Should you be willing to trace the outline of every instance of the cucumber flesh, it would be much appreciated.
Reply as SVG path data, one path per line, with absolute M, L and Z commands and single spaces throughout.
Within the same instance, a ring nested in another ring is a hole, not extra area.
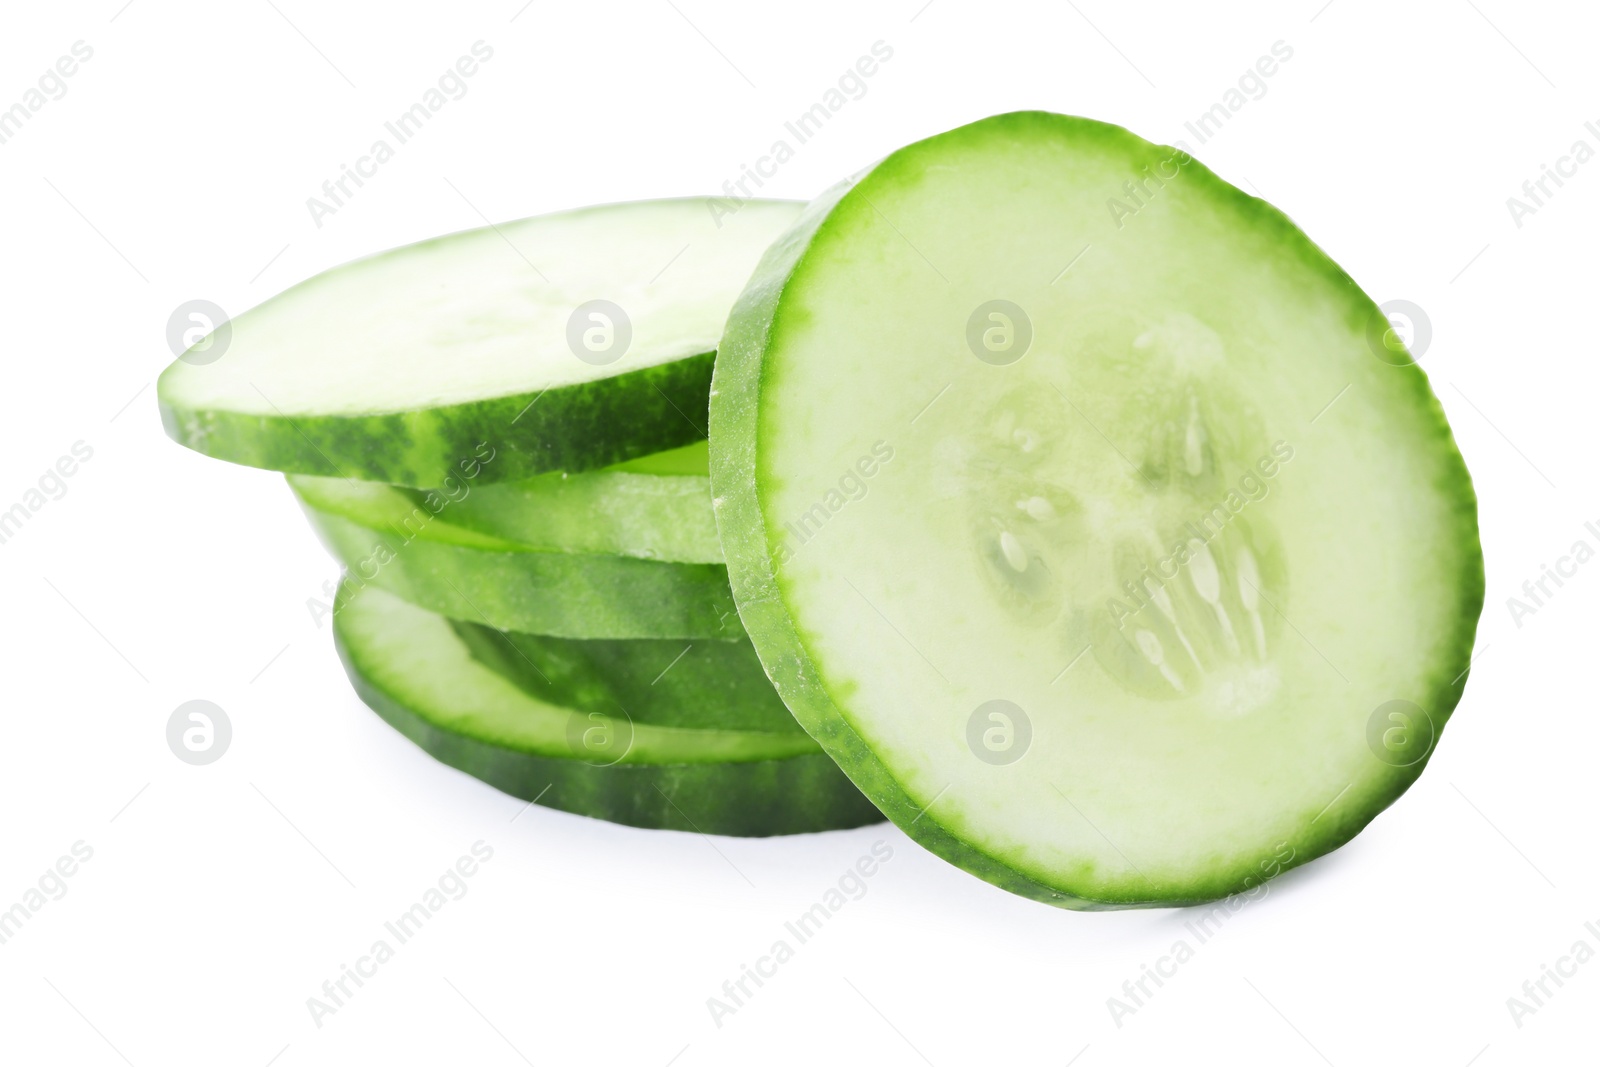
M 753 200 L 732 216 L 719 220 L 703 198 L 610 205 L 545 216 L 433 239 L 363 259 L 320 274 L 230 321 L 229 342 L 204 340 L 163 372 L 157 389 L 164 423 L 174 440 L 205 454 L 255 467 L 426 487 L 445 484 L 471 468 L 482 481 L 524 478 L 548 470 L 587 470 L 704 438 L 712 353 L 728 309 L 765 246 L 798 215 L 800 204 Z M 479 464 L 487 449 L 496 459 Z
M 557 809 L 637 826 L 748 836 L 809 832 L 863 825 L 883 818 L 813 741 L 802 733 L 667 727 L 542 702 L 474 659 L 447 621 L 371 587 L 341 596 L 334 623 L 335 642 L 355 690 L 374 711 L 436 758 L 517 797 Z
M 1345 843 L 1415 780 L 1462 691 L 1484 588 L 1474 492 L 1443 415 L 1420 368 L 1368 343 L 1382 314 L 1351 280 L 1280 212 L 1232 187 L 1182 153 L 1097 121 L 1021 112 L 983 121 L 908 147 L 824 195 L 766 255 L 732 313 L 719 350 L 711 407 L 711 477 L 719 529 L 743 623 L 780 693 L 800 721 L 891 819 L 934 852 L 1008 890 L 1070 908 L 1180 905 L 1233 893 Z
M 577 640 L 498 630 L 475 623 L 452 621 L 453 630 L 475 659 L 539 699 L 579 710 L 613 714 L 622 707 L 634 722 L 674 726 L 804 733 L 770 684 L 748 640 Z
M 709 477 L 709 440 L 701 439 L 675 449 L 654 453 L 613 465 L 609 470 L 623 472 L 675 475 L 695 475 Z
M 710 501 L 705 440 L 684 448 L 652 454 L 608 469 L 575 474 L 555 472 L 529 479 L 480 486 L 448 506 L 450 523 L 526 545 L 569 552 L 609 553 L 636 558 L 689 563 L 723 563 Z M 413 491 L 409 493 L 417 503 L 425 503 L 432 492 Z
M 347 583 L 382 588 L 432 612 L 501 629 L 579 639 L 632 638 L 734 639 L 742 636 L 723 564 L 679 562 L 632 557 L 605 551 L 570 551 L 555 543 L 528 544 L 454 525 L 452 508 L 460 506 L 441 491 L 417 500 L 398 488 L 376 483 L 291 474 L 289 482 L 321 540 L 348 571 Z M 658 479 L 656 475 L 624 475 L 634 479 Z

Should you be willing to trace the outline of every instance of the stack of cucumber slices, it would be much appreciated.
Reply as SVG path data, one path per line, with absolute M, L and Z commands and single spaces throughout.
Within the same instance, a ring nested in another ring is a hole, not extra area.
M 705 200 L 679 200 L 600 207 L 454 235 L 377 255 L 318 276 L 232 321 L 227 351 L 204 362 L 177 361 L 161 379 L 161 407 L 170 434 L 192 448 L 238 462 L 284 470 L 313 527 L 346 571 L 334 609 L 334 637 L 354 688 L 379 715 L 434 756 L 524 800 L 633 825 L 751 836 L 857 826 L 883 818 L 783 706 L 739 623 L 711 511 L 705 435 L 713 353 L 727 312 L 766 246 L 799 216 L 800 204 L 755 202 L 719 227 Z
M 1091 120 L 1028 112 L 993 117 L 903 148 L 809 204 L 680 200 L 599 207 L 438 238 L 316 276 L 233 321 L 227 347 L 202 342 L 161 377 L 161 414 L 175 440 L 217 458 L 284 471 L 322 540 L 347 569 L 334 616 L 336 643 L 355 689 L 377 713 L 437 758 L 522 799 L 632 825 L 758 836 L 856 826 L 886 816 L 935 853 L 1004 889 L 1068 908 L 1186 905 L 1244 890 L 1348 841 L 1419 776 L 1463 690 L 1483 589 L 1475 495 L 1437 400 L 1371 300 L 1280 212 L 1226 184 L 1186 154 Z

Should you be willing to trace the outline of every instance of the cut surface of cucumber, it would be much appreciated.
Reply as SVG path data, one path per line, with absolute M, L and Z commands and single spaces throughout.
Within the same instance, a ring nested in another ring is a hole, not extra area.
M 476 475 L 485 481 L 520 478 L 550 470 L 587 470 L 703 438 L 712 353 L 728 309 L 767 243 L 797 217 L 800 204 L 756 200 L 719 219 L 706 199 L 682 199 L 600 206 L 454 234 L 385 252 L 319 274 L 238 317 L 174 362 L 157 387 L 164 424 L 174 440 L 205 454 L 251 466 L 428 487 L 445 484 L 490 448 L 497 457 Z
M 633 722 L 659 725 L 795 733 L 803 732 L 770 684 L 747 638 L 728 640 L 576 640 L 500 630 L 473 623 L 452 620 L 453 629 L 474 658 L 542 700 L 578 710 L 614 714 L 622 708 Z
M 705 440 L 683 448 L 654 454 L 602 470 L 571 474 L 554 472 L 523 480 L 482 485 L 451 504 L 447 513 L 452 524 L 527 545 L 569 552 L 594 552 L 683 563 L 723 563 L 711 506 Z M 432 491 L 413 490 L 408 495 L 424 505 Z
M 292 474 L 288 480 L 319 537 L 348 571 L 350 584 L 378 586 L 433 612 L 498 629 L 582 639 L 617 638 L 735 639 L 742 636 L 724 565 L 632 557 L 606 551 L 571 551 L 551 542 L 530 545 L 455 525 L 451 515 L 470 495 L 454 501 L 440 490 L 418 496 L 378 483 Z M 626 475 L 647 481 L 656 475 Z
M 743 623 L 778 690 L 798 719 L 891 819 L 938 855 L 1012 892 L 1072 908 L 1184 905 L 1239 891 L 1345 843 L 1418 777 L 1463 689 L 1484 588 L 1473 488 L 1438 402 L 1370 299 L 1281 212 L 1225 183 L 1186 154 L 1097 121 L 1020 112 L 979 122 L 907 147 L 826 194 L 768 251 L 728 320 L 712 385 L 710 465 L 717 521 Z
M 542 702 L 473 658 L 448 621 L 369 586 L 341 594 L 335 611 L 334 639 L 354 688 L 374 711 L 431 755 L 512 795 L 553 808 L 636 826 L 747 836 L 808 832 L 863 825 L 883 818 L 805 733 L 667 727 Z

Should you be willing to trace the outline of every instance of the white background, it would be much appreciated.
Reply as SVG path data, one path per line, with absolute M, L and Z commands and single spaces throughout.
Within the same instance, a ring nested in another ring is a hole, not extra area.
M 410 1063 L 801 1064 L 1511 1064 L 1595 1062 L 1600 962 L 1589 963 L 1519 1028 L 1505 1002 L 1600 921 L 1595 829 L 1598 561 L 1517 627 L 1505 601 L 1597 524 L 1594 321 L 1600 160 L 1587 165 L 1519 229 L 1505 202 L 1600 120 L 1593 9 L 1496 1 L 1168 4 L 959 2 L 737 4 L 720 0 L 332 5 L 296 0 L 103 0 L 11 9 L 0 39 L 0 108 L 12 104 L 79 39 L 95 54 L 0 152 L 3 404 L 0 511 L 16 502 L 80 439 L 94 455 L 0 552 L 5 730 L 0 748 L 0 909 L 12 905 L 80 839 L 94 855 L 0 952 L 0 1061 L 97 1065 Z M 1071 914 L 1009 896 L 938 861 L 888 826 L 775 841 L 632 830 L 524 805 L 428 759 L 357 702 L 307 604 L 335 574 L 276 475 L 203 459 L 162 437 L 150 382 L 166 362 L 165 321 L 181 302 L 204 297 L 235 313 L 332 264 L 429 235 L 591 202 L 717 192 L 880 39 L 894 56 L 766 188 L 804 198 L 905 142 L 999 111 L 1039 107 L 1117 121 L 1154 140 L 1184 140 L 1221 175 L 1283 207 L 1375 297 L 1424 307 L 1434 336 L 1423 358 L 1480 490 L 1489 589 L 1473 679 L 1427 775 L 1350 846 L 1274 883 L 1119 1027 L 1106 1002 L 1185 933 L 1186 912 Z M 495 849 L 469 888 L 319 1029 L 305 1004 L 478 839 Z M 350 203 L 315 227 L 306 200 L 481 38 L 495 57 Z M 705 1005 L 878 839 L 895 851 L 868 889 L 719 1029 Z M 220 762 L 193 768 L 167 750 L 164 725 L 177 704 L 197 697 L 225 707 L 235 736 Z M 1294 57 L 1204 146 L 1184 130 L 1280 39 Z

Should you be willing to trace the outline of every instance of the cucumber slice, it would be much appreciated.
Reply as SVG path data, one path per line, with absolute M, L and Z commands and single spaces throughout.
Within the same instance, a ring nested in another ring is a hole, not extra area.
M 624 707 L 634 722 L 688 727 L 804 733 L 770 684 L 748 639 L 728 640 L 575 640 L 499 630 L 473 623 L 454 621 L 451 626 L 473 657 L 539 699 L 579 710 L 612 714 Z
M 525 480 L 480 486 L 447 507 L 451 524 L 524 544 L 569 552 L 594 552 L 686 563 L 723 563 L 711 505 L 705 440 L 683 448 L 649 455 L 611 468 L 576 474 L 552 473 Z M 416 490 L 410 494 L 418 504 L 426 504 L 429 495 Z
M 450 520 L 456 504 L 440 491 L 417 500 L 400 489 L 377 483 L 291 474 L 288 481 L 326 547 L 348 569 L 347 583 L 375 585 L 435 613 L 500 629 L 572 638 L 736 638 L 742 636 L 724 565 L 629 557 L 608 551 L 568 551 L 557 543 L 528 544 L 458 526 Z
M 254 467 L 429 487 L 480 466 L 482 481 L 523 478 L 544 471 L 589 469 L 703 438 L 713 349 L 729 307 L 768 242 L 796 218 L 800 204 L 754 200 L 730 217 L 718 219 L 707 199 L 682 199 L 594 207 L 460 233 L 385 252 L 320 274 L 230 321 L 230 337 L 204 340 L 163 372 L 157 390 L 168 435 L 202 453 Z
M 708 440 L 702 439 L 676 449 L 654 453 L 617 464 L 610 468 L 614 471 L 676 475 L 697 475 L 708 478 L 709 470 Z
M 745 628 L 790 710 L 890 818 L 934 852 L 1007 890 L 1073 908 L 1179 905 L 1233 893 L 1345 843 L 1413 782 L 1461 693 L 1484 589 L 1474 490 L 1424 374 L 1384 338 L 1388 323 L 1361 290 L 1280 212 L 1230 186 L 1186 155 L 1101 123 L 1038 112 L 997 116 L 907 147 L 823 196 L 768 252 L 732 313 L 719 350 L 711 407 L 711 477 L 722 542 Z
M 335 643 L 355 690 L 375 712 L 433 756 L 514 796 L 553 808 L 635 826 L 743 836 L 763 836 L 852 827 L 880 821 L 882 817 L 810 738 L 801 733 L 679 728 L 637 722 L 542 702 L 475 660 L 447 621 L 370 587 L 341 595 L 334 627 Z

